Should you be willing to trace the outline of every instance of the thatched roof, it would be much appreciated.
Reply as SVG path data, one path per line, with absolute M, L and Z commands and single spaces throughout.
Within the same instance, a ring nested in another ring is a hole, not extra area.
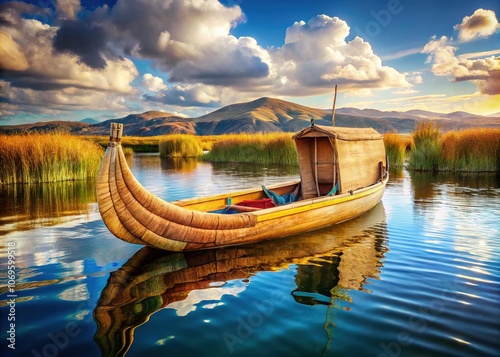
M 333 137 L 340 140 L 351 141 L 376 140 L 381 140 L 383 139 L 382 135 L 378 133 L 375 129 L 371 128 L 358 128 L 338 127 L 334 127 L 318 125 L 312 125 L 304 129 L 297 133 L 293 136 L 294 140 L 299 139 L 305 137 Z

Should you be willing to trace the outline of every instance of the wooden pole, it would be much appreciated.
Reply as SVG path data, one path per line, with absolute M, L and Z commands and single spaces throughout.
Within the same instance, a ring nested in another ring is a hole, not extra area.
M 334 98 L 332 110 L 332 119 L 331 117 L 332 122 L 332 126 L 336 125 L 334 124 L 335 114 L 335 110 L 337 94 L 337 85 L 335 85 Z

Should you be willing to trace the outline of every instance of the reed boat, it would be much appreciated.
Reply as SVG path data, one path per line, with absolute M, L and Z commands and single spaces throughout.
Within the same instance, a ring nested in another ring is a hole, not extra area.
M 100 213 L 107 228 L 117 237 L 125 241 L 171 251 L 189 251 L 251 243 L 310 231 L 349 220 L 370 210 L 381 200 L 388 180 L 388 164 L 382 135 L 371 128 L 351 128 L 317 125 L 313 123 L 293 136 L 298 156 L 300 179 L 296 181 L 199 198 L 167 202 L 157 197 L 142 186 L 133 175 L 126 161 L 121 145 L 123 124 L 111 123 L 110 140 L 102 161 L 97 184 L 97 199 Z

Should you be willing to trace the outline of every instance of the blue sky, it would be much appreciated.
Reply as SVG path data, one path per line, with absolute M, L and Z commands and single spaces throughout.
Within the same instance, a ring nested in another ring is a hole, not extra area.
M 500 27 L 498 23 L 500 4 L 498 0 L 455 1 L 405 0 L 372 1 L 322 0 L 295 1 L 229 0 L 120 0 L 116 1 L 78 0 L 0 2 L 0 125 L 52 120 L 110 119 L 148 110 L 159 110 L 195 117 L 233 103 L 250 101 L 266 95 L 318 108 L 331 108 L 334 85 L 339 85 L 338 106 L 390 110 L 422 109 L 440 112 L 466 111 L 486 115 L 500 111 Z

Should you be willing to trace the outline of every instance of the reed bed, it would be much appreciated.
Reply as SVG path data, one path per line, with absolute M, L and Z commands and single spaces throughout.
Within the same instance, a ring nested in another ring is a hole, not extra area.
M 474 128 L 461 131 L 452 131 L 442 134 L 438 126 L 431 122 L 418 124 L 413 134 L 414 144 L 415 146 L 411 153 L 408 168 L 421 171 L 500 171 L 500 129 Z
M 438 171 L 441 155 L 439 144 L 439 140 L 441 135 L 441 129 L 433 122 L 429 121 L 427 122 L 421 122 L 417 124 L 412 135 L 414 145 L 409 158 L 408 168 L 419 171 Z
M 100 146 L 86 140 L 64 133 L 44 134 L 37 133 L 22 135 L 0 135 L 0 184 L 30 183 L 49 182 L 83 179 L 96 176 L 98 171 L 103 154 L 103 150 Z
M 385 147 L 390 166 L 403 166 L 405 161 L 407 149 L 411 148 L 411 140 L 408 140 L 406 137 L 399 134 L 395 131 L 389 132 L 383 135 Z
M 457 132 L 448 132 L 442 135 L 439 142 L 441 148 L 442 158 L 441 168 L 445 170 L 458 171 L 500 171 L 500 129 L 473 128 Z
M 298 165 L 297 156 L 294 142 L 291 133 L 258 133 L 256 134 L 233 134 L 221 136 L 221 140 L 213 143 L 212 150 L 208 153 L 202 156 L 200 160 L 215 162 L 237 162 L 267 164 L 292 165 Z
M 135 136 L 123 136 L 121 143 L 123 148 L 130 148 L 133 152 L 140 153 L 144 153 L 159 152 L 158 143 L 162 136 L 141 137 Z M 96 143 L 100 145 L 104 148 L 106 148 L 109 142 L 109 136 L 92 136 L 89 135 L 80 137 Z
M 151 136 L 147 137 L 131 136 L 123 136 L 121 143 L 123 148 L 129 148 L 137 153 L 154 153 L 159 152 L 159 141 L 165 136 Z M 214 135 L 210 136 L 196 136 L 196 138 L 199 142 L 203 150 L 210 151 L 212 147 L 213 143 L 221 140 L 219 135 Z M 97 143 L 104 148 L 107 147 L 109 140 L 109 136 L 94 136 L 86 135 L 88 136 L 81 136 L 86 139 Z
M 159 141 L 159 152 L 161 157 L 176 158 L 180 158 L 197 157 L 203 154 L 203 151 L 199 140 L 194 135 L 184 134 L 172 134 L 162 137 Z

